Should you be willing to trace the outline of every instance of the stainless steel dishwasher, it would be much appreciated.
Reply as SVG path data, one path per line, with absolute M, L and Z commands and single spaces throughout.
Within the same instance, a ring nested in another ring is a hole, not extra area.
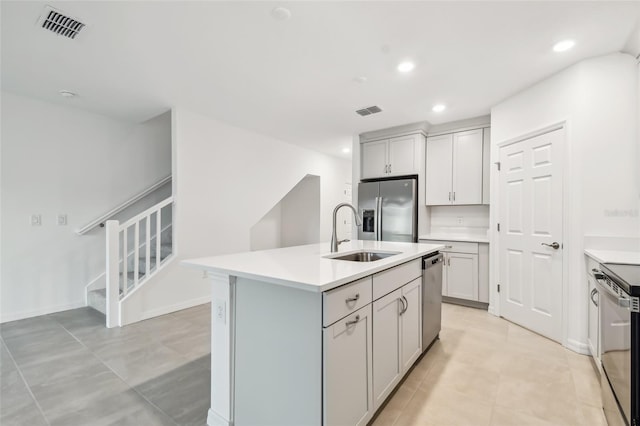
M 422 262 L 422 327 L 423 337 L 422 339 L 423 351 L 427 349 L 438 336 L 441 329 L 442 282 L 442 273 L 443 253 L 436 252 L 423 257 Z

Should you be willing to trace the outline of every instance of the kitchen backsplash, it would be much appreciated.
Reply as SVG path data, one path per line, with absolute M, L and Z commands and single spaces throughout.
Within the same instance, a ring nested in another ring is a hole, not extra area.
M 472 205 L 468 206 L 436 206 L 430 207 L 430 233 L 444 233 L 448 232 L 455 233 L 464 233 L 485 235 L 489 227 L 489 206 L 483 205 Z

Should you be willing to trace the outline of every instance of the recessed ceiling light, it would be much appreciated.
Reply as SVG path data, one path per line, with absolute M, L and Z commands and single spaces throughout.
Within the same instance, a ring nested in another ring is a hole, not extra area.
M 350 153 L 350 148 L 345 147 L 345 148 L 342 149 L 342 152 L 346 154 L 346 153 Z
M 575 41 L 571 40 L 564 40 L 557 43 L 553 46 L 553 51 L 558 52 L 562 52 L 566 51 L 570 49 L 575 46 Z
M 445 110 L 446 108 L 447 107 L 443 104 L 437 104 L 433 106 L 432 110 L 435 112 L 441 112 Z
M 60 90 L 59 93 L 62 97 L 68 98 L 72 98 L 76 96 L 77 96 L 77 94 L 67 90 Z
M 415 67 L 415 65 L 414 63 L 409 61 L 405 61 L 405 62 L 400 63 L 397 68 L 398 71 L 405 73 L 412 71 Z
M 281 21 L 285 21 L 291 18 L 291 11 L 288 9 L 284 7 L 277 7 L 273 9 L 272 8 L 271 14 L 274 19 Z

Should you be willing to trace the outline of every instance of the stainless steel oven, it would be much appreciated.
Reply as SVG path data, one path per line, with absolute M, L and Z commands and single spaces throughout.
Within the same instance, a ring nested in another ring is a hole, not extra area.
M 638 389 L 640 382 L 640 352 L 638 346 L 640 342 L 640 313 L 640 306 L 638 298 L 640 287 L 640 265 L 600 264 L 600 270 L 594 274 L 599 289 L 601 360 L 604 376 L 601 381 L 604 413 L 610 426 L 625 425 L 640 426 L 639 412 L 640 408 Z

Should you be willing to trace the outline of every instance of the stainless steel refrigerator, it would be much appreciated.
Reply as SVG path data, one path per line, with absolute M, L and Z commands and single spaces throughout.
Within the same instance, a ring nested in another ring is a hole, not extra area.
M 365 240 L 396 241 L 403 242 L 417 242 L 417 179 L 409 179 L 387 180 L 363 182 L 358 185 L 358 211 L 362 218 L 363 223 L 358 232 L 358 239 Z

